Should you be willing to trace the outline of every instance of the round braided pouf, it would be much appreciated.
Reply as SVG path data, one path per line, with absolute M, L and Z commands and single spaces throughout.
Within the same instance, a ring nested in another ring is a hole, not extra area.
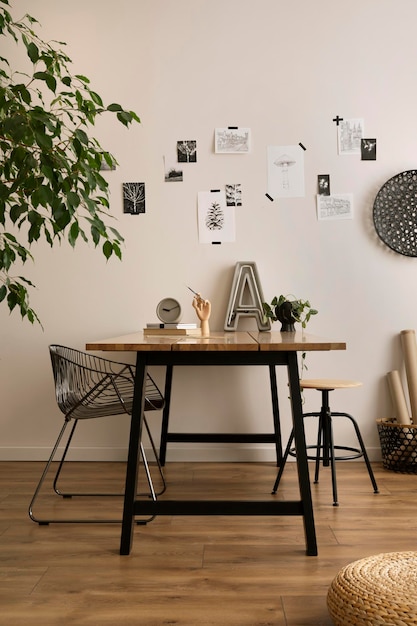
M 333 580 L 328 592 L 327 604 L 330 615 L 334 622 L 335 626 L 417 626 L 417 552 L 395 552 L 393 553 L 384 553 L 359 560 L 344 567 Z

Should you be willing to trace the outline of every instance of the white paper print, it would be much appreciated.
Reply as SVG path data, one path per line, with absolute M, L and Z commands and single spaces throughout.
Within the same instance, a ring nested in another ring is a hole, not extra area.
M 305 193 L 304 184 L 304 150 L 298 145 L 292 145 L 288 146 L 268 146 L 267 152 L 268 166 L 268 194 L 274 199 L 280 197 L 304 197 Z
M 336 194 L 328 196 L 321 195 L 317 195 L 317 220 L 340 220 L 353 219 L 353 194 Z
M 198 221 L 199 243 L 212 243 L 235 242 L 235 208 L 226 204 L 226 197 L 224 191 L 203 191 L 198 193 Z
M 250 150 L 250 128 L 215 128 L 215 153 L 248 153 Z
M 337 128 L 338 130 L 338 150 L 340 155 L 361 154 L 361 140 L 364 135 L 364 119 L 347 119 L 340 122 Z

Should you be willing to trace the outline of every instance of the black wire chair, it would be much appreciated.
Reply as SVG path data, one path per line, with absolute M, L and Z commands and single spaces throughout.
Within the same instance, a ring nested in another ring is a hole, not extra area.
M 60 345 L 52 345 L 49 347 L 52 364 L 57 404 L 65 417 L 63 426 L 59 434 L 30 503 L 28 512 L 31 520 L 41 525 L 53 523 L 120 523 L 122 519 L 43 519 L 36 516 L 34 512 L 35 503 L 69 424 L 73 421 L 53 483 L 53 488 L 56 494 L 65 498 L 76 496 L 121 496 L 121 493 L 71 493 L 60 491 L 58 483 L 78 422 L 82 420 L 125 414 L 131 415 L 134 389 L 135 365 L 116 362 Z M 154 500 L 165 491 L 166 486 L 162 470 L 146 417 L 144 416 L 143 423 L 147 432 L 162 482 L 162 489 L 156 494 L 142 441 L 140 445 L 141 455 L 149 488 L 149 496 Z M 164 405 L 164 398 L 149 373 L 146 380 L 144 411 L 161 410 Z M 144 520 L 137 520 L 137 524 L 144 524 L 152 520 L 154 516 Z

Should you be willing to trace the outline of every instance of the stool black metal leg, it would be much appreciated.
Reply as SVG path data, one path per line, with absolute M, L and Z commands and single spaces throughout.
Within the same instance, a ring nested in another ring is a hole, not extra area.
M 321 450 L 324 449 L 324 427 L 322 414 L 319 414 L 319 418 L 317 440 L 317 445 L 315 459 L 315 469 L 314 482 L 316 485 L 319 481 L 319 474 L 321 455 Z
M 327 417 L 328 436 L 329 452 L 329 456 L 331 468 L 332 485 L 333 497 L 333 506 L 338 506 L 337 482 L 336 477 L 336 469 L 334 447 L 333 433 L 332 422 L 332 417 L 330 413 Z
M 376 482 L 372 468 L 366 450 L 358 425 L 356 421 L 350 414 L 344 413 L 338 413 L 336 412 L 332 415 L 338 416 L 342 416 L 348 418 L 352 423 L 354 427 L 355 431 L 360 447 L 368 472 L 374 491 L 374 493 L 379 493 L 378 487 Z

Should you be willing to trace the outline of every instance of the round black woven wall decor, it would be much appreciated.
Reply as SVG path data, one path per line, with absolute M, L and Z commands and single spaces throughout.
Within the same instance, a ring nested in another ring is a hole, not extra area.
M 373 209 L 373 220 L 376 231 L 381 240 L 394 251 L 405 256 L 417 257 L 417 170 L 409 170 L 396 175 L 387 181 L 380 189 L 375 199 Z

